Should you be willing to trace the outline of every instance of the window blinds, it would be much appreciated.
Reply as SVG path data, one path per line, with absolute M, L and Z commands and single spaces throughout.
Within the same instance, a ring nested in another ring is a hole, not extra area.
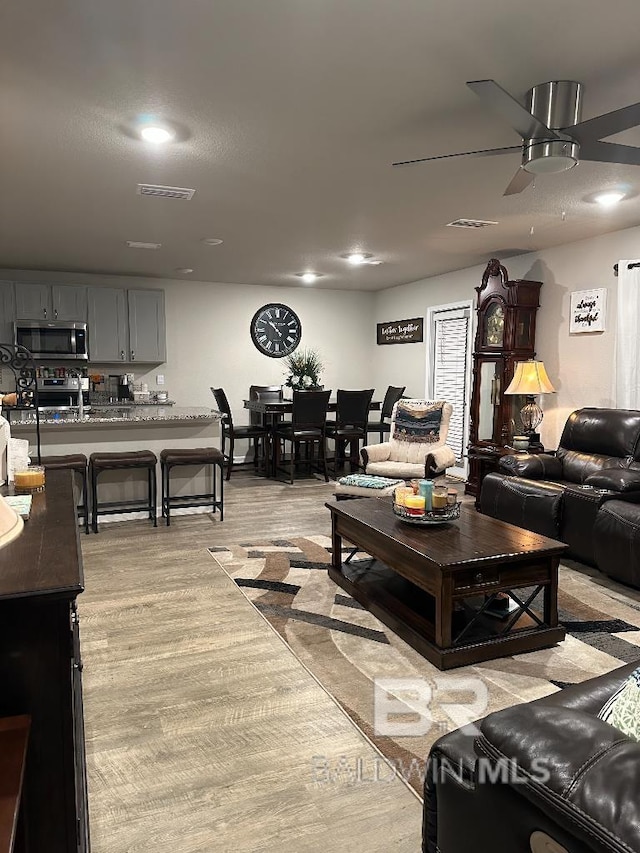
M 467 351 L 470 316 L 468 311 L 443 312 L 434 314 L 434 333 L 433 398 L 445 400 L 453 405 L 453 413 L 446 442 L 455 453 L 458 464 L 462 463 L 466 441 L 465 428 L 465 414 L 467 406 L 466 377 Z

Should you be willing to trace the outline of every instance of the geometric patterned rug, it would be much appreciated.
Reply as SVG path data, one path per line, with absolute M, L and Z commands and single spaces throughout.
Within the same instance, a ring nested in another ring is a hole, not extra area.
M 331 560 L 331 540 L 324 535 L 284 540 L 273 540 L 210 548 L 209 552 L 320 684 L 333 697 L 384 758 L 375 766 L 362 767 L 357 756 L 343 756 L 340 761 L 323 769 L 329 778 L 346 777 L 353 781 L 382 781 L 398 774 L 421 795 L 426 756 L 432 743 L 441 735 L 499 709 L 546 695 L 640 658 L 640 595 L 576 564 L 561 565 L 559 581 L 559 615 L 568 637 L 557 646 L 442 672 L 415 651 L 329 579 L 326 569 Z M 362 552 L 354 560 L 367 558 Z

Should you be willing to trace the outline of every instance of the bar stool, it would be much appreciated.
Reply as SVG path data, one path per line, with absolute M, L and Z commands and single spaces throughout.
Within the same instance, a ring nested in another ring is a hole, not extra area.
M 147 511 L 155 527 L 157 526 L 156 512 L 157 494 L 157 485 L 156 474 L 157 456 L 152 452 L 147 450 L 127 452 L 98 452 L 90 454 L 89 467 L 91 485 L 92 507 L 92 526 L 94 533 L 98 533 L 98 514 L 114 514 L 122 512 Z M 97 483 L 99 474 L 107 470 L 129 470 L 132 469 L 147 470 L 148 488 L 146 503 L 142 500 L 98 502 Z
M 86 455 L 80 453 L 74 454 L 41 457 L 41 464 L 47 469 L 56 470 L 71 470 L 81 475 L 82 481 L 82 501 L 77 506 L 78 517 L 82 517 L 84 521 L 85 534 L 89 534 L 89 514 L 88 491 L 87 466 L 87 459 Z
M 223 495 L 223 487 L 224 479 L 223 474 L 224 456 L 218 448 L 207 448 L 183 449 L 163 449 L 160 454 L 162 491 L 161 505 L 162 509 L 162 514 L 166 519 L 166 526 L 170 525 L 170 509 L 194 507 L 211 505 L 213 514 L 218 508 L 220 512 L 220 520 L 224 520 Z M 170 474 L 172 468 L 180 466 L 205 466 L 212 465 L 212 492 L 203 494 L 178 495 L 171 497 L 170 492 Z M 220 475 L 220 497 L 217 496 L 217 468 Z

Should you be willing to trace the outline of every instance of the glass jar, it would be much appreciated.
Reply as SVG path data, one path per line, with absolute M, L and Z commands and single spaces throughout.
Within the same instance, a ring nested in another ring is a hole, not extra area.
M 433 490 L 432 501 L 432 507 L 434 511 L 442 511 L 446 509 L 447 505 L 447 486 L 435 486 Z
M 36 465 L 25 467 L 14 472 L 14 486 L 16 492 L 34 492 L 43 491 L 45 487 L 45 470 L 44 466 Z

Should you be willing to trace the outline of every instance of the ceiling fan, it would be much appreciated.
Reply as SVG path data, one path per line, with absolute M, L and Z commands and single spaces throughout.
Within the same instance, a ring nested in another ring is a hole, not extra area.
M 483 156 L 496 155 L 518 150 L 522 151 L 522 163 L 504 193 L 509 195 L 521 192 L 534 180 L 536 174 L 560 172 L 572 168 L 581 160 L 640 166 L 640 148 L 600 140 L 622 131 L 640 125 L 640 102 L 581 122 L 582 84 L 571 81 L 552 81 L 534 86 L 526 95 L 526 108 L 493 80 L 468 81 L 466 85 L 489 107 L 509 123 L 523 139 L 521 145 L 440 155 L 392 163 L 393 167 L 463 156 Z

